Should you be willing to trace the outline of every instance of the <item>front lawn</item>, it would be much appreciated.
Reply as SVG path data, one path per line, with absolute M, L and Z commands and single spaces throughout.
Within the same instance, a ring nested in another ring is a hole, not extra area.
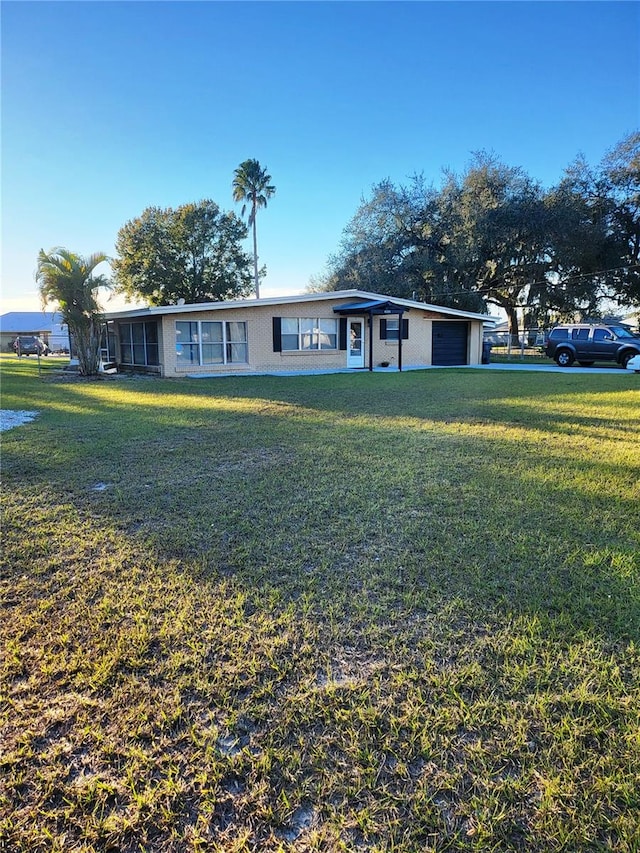
M 87 382 L 62 375 L 55 365 L 1 356 L 2 408 L 40 412 L 35 421 L 2 434 L 1 725 L 0 849 L 27 853 L 237 851 L 639 851 L 640 847 L 640 377 L 629 373 L 596 375 L 450 370 L 279 378 L 259 377 L 177 380 L 116 377 Z

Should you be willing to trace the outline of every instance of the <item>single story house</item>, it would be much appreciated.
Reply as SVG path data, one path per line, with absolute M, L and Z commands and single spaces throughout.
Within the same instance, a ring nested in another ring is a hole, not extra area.
M 396 368 L 441 365 L 472 365 L 481 363 L 484 315 L 358 290 L 345 290 L 293 296 L 196 304 L 184 304 L 120 311 L 107 314 L 107 334 L 103 342 L 102 361 L 116 364 L 119 370 L 144 370 L 168 377 L 241 373 L 283 373 L 338 369 L 372 369 L 381 365 Z
M 13 311 L 0 315 L 0 347 L 2 351 L 13 350 L 13 344 L 17 335 L 31 335 L 41 337 L 52 351 L 62 351 L 69 352 L 69 336 L 67 327 L 63 322 L 61 314 L 56 312 L 46 312 L 42 311 L 22 312 Z

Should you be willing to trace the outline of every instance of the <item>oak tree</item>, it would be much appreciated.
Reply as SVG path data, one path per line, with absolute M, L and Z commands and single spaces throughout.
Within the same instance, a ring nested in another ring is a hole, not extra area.
M 126 223 L 119 231 L 116 242 L 117 256 L 112 263 L 117 290 L 128 297 L 146 300 L 151 305 L 172 304 L 182 299 L 189 304 L 240 298 L 248 295 L 251 289 L 250 258 L 240 245 L 247 232 L 245 225 L 234 213 L 221 211 L 217 204 L 210 199 L 173 208 L 149 207 L 138 217 Z

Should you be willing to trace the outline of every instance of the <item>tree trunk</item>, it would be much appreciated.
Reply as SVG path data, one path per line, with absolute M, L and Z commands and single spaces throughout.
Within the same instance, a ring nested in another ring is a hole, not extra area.
M 255 211 L 254 210 L 253 219 L 253 234 L 254 256 L 254 273 L 255 287 L 256 299 L 260 299 L 259 292 L 258 260 L 257 249 L 257 242 L 256 219 Z
M 520 342 L 519 339 L 519 330 L 517 310 L 514 306 L 505 306 L 505 310 L 508 318 L 510 341 L 512 346 L 518 346 Z
M 74 338 L 80 374 L 84 376 L 93 376 L 98 374 L 100 361 L 100 348 L 101 324 L 88 319 L 86 323 L 69 325 L 69 329 Z

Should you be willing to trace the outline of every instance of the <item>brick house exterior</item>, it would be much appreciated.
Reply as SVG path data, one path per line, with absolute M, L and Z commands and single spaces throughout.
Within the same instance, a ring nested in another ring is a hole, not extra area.
M 119 369 L 141 370 L 169 377 L 254 373 L 284 373 L 326 370 L 417 367 L 435 364 L 480 364 L 482 356 L 483 322 L 487 316 L 358 290 L 350 290 L 297 296 L 211 303 L 175 305 L 116 312 L 106 315 L 108 332 L 103 352 L 103 360 L 115 363 Z

